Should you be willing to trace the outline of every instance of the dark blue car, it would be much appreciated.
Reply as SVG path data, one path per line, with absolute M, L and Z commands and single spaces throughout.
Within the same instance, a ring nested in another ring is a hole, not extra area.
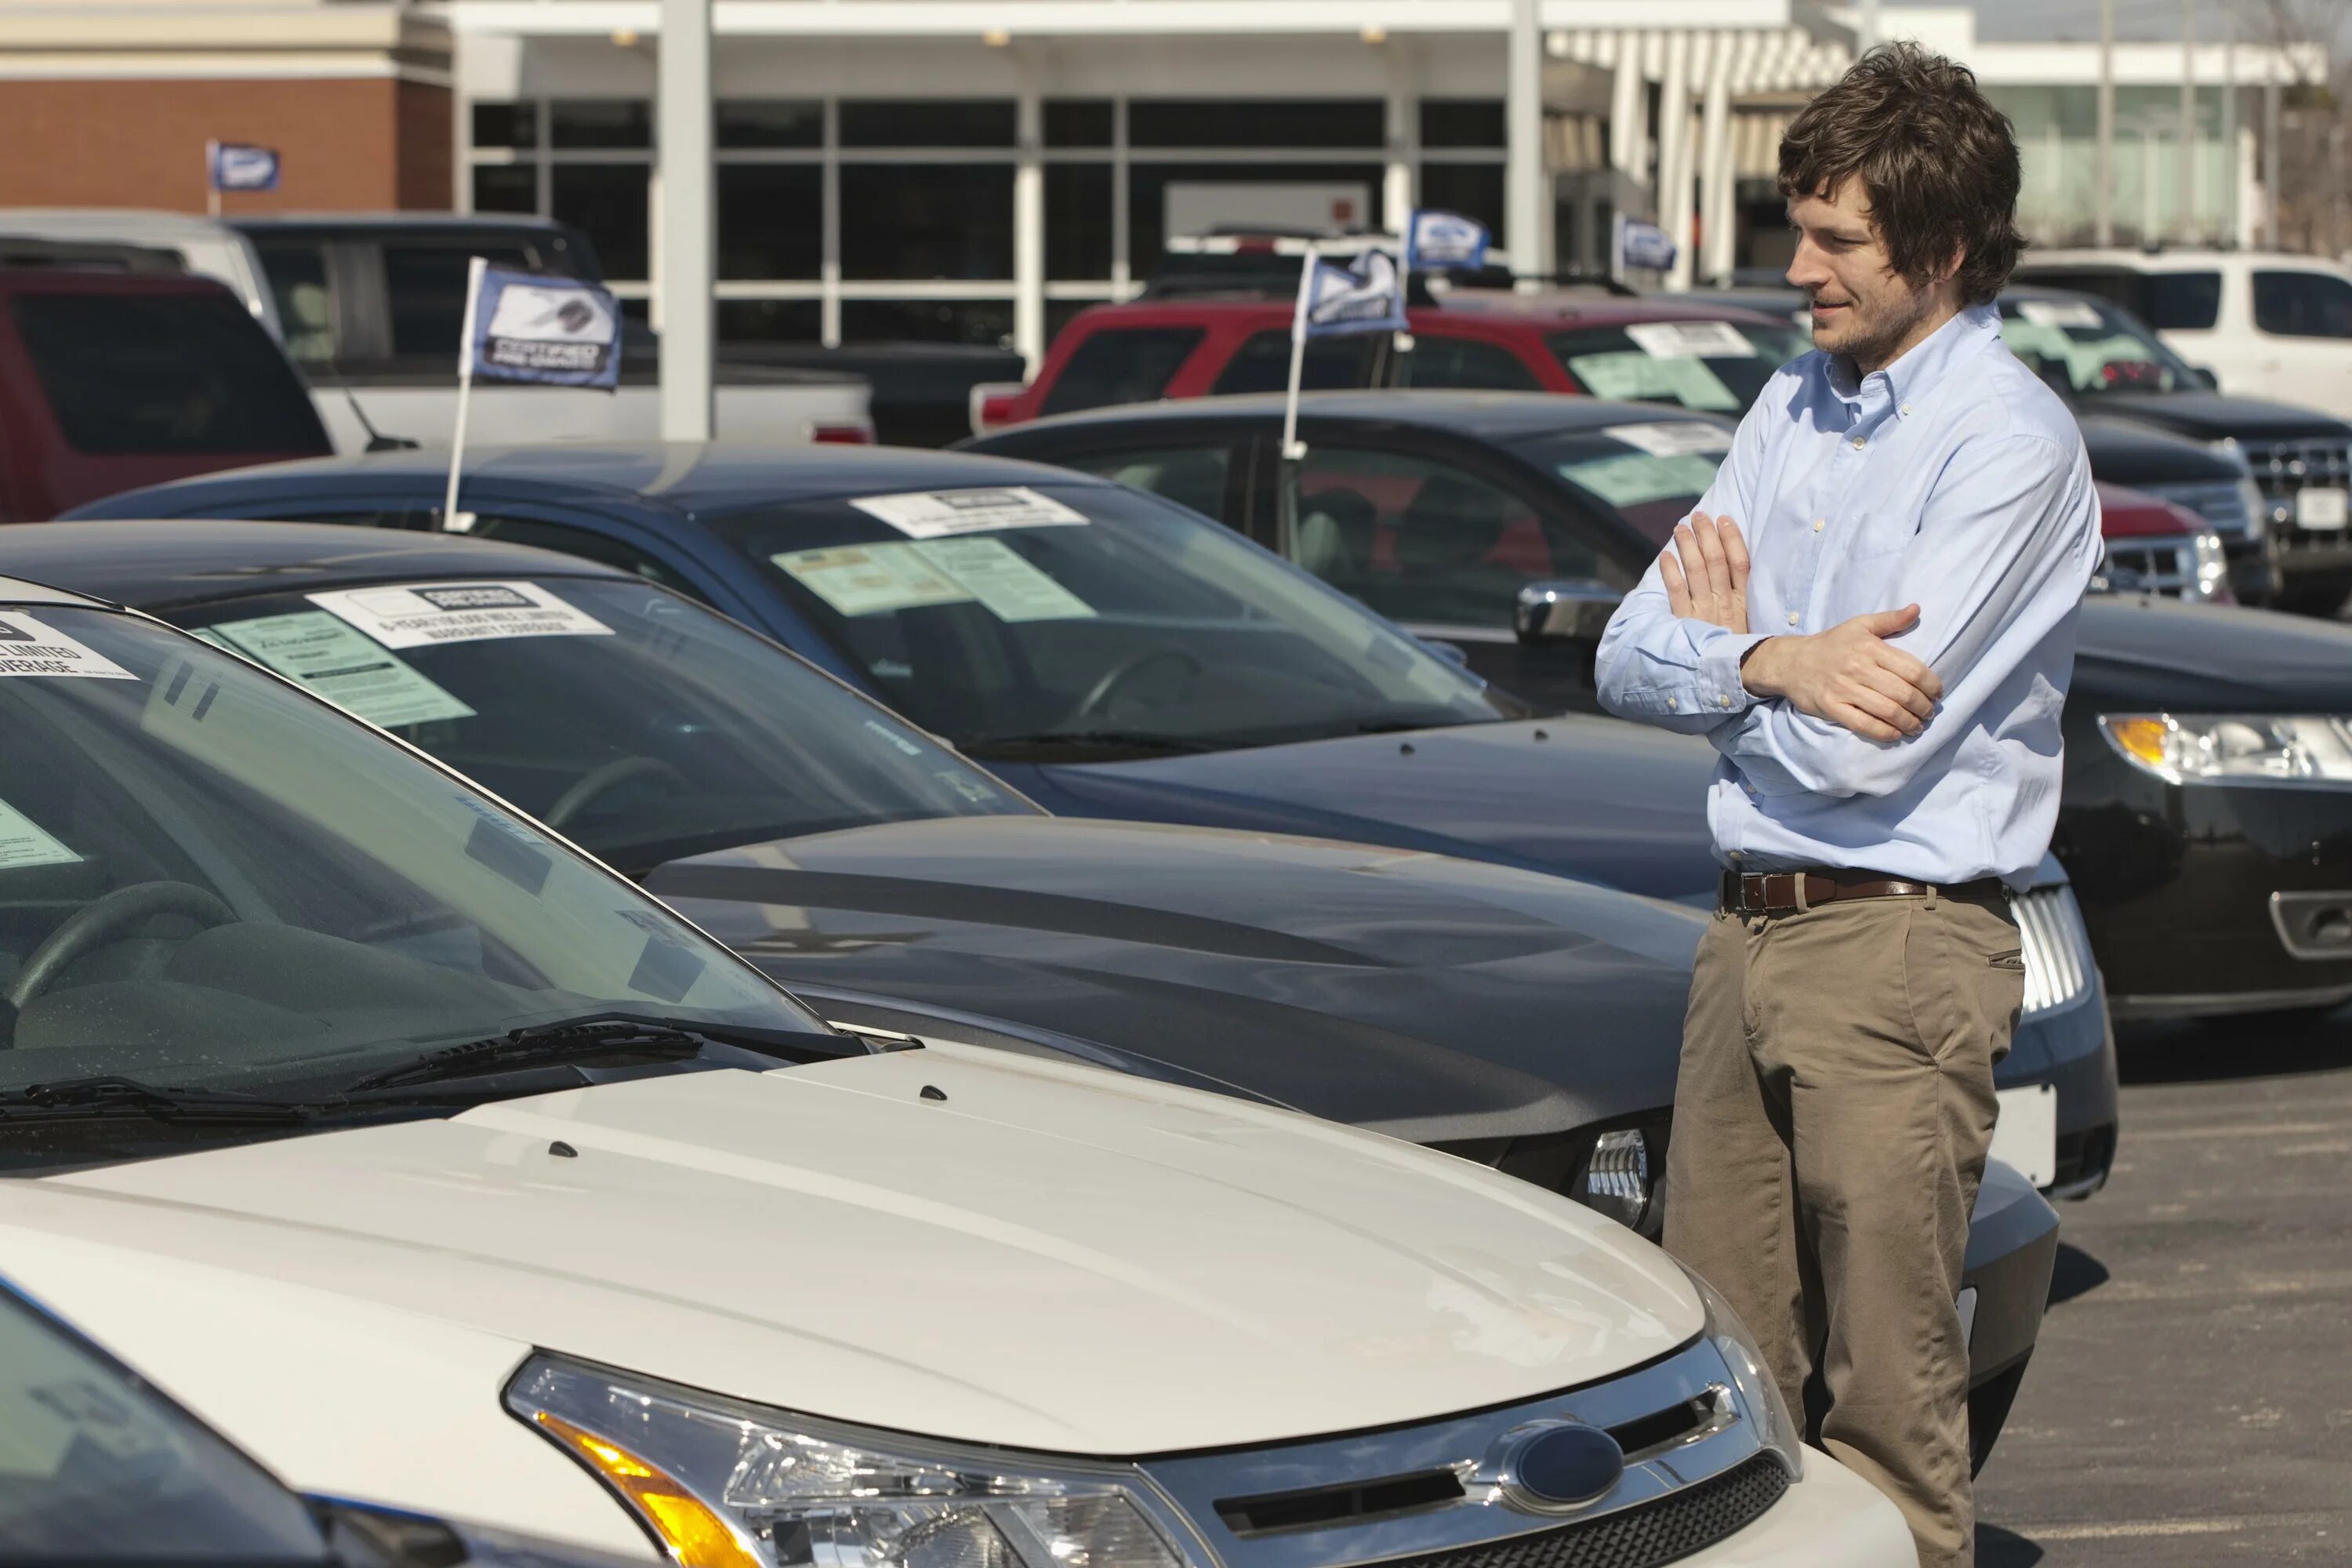
M 1713 756 L 1704 742 L 1580 714 L 1541 718 L 1387 620 L 1238 534 L 1165 499 L 1066 470 L 974 455 L 886 449 L 674 446 L 507 448 L 469 462 L 454 531 L 589 556 L 698 597 L 769 635 L 945 739 L 1055 814 L 1276 831 L 1451 854 L 1690 900 L 1711 897 L 1712 868 L 1699 805 Z M 2104 1182 L 2116 1145 L 2116 1077 L 2104 1000 L 2072 896 L 2053 860 L 2020 904 L 2029 968 L 2028 1013 L 1998 1080 L 2005 1094 L 2001 1153 L 2052 1192 L 2084 1194 Z M 77 516 L 299 519 L 417 531 L 438 527 L 446 457 L 401 451 L 214 475 L 110 498 Z

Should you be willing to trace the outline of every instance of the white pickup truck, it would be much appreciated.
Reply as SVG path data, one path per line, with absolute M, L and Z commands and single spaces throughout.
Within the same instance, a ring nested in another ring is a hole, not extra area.
M 571 226 L 532 217 L 373 214 L 216 221 L 175 213 L 108 209 L 0 209 L 0 236 L 128 246 L 178 255 L 187 270 L 224 281 L 281 341 L 310 383 L 314 403 L 339 452 L 364 451 L 374 439 L 446 446 L 455 431 L 457 368 L 467 258 L 478 254 L 499 266 L 597 279 L 593 247 Z M 647 336 L 626 353 L 617 391 L 478 383 L 469 409 L 467 442 L 486 446 L 540 440 L 651 440 L 659 431 L 656 360 Z M 716 392 L 715 428 L 721 438 L 789 443 L 875 439 L 866 380 L 839 371 L 721 364 Z

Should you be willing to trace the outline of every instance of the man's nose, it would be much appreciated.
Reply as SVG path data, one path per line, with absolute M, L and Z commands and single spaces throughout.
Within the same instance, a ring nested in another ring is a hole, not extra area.
M 1829 280 L 1830 275 L 1817 248 L 1807 239 L 1801 238 L 1785 276 L 1788 282 L 1793 287 L 1811 289 Z

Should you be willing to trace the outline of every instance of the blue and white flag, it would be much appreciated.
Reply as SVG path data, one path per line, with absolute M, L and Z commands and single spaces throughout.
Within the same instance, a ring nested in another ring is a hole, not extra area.
M 1676 247 L 1664 230 L 1654 224 L 1620 217 L 1619 249 L 1621 265 L 1624 268 L 1664 271 L 1674 268 L 1676 256 Z
M 1484 265 L 1490 240 L 1488 229 L 1475 220 L 1448 212 L 1418 208 L 1412 213 L 1407 231 L 1406 261 L 1408 271 L 1438 268 L 1476 269 Z
M 1308 274 L 1303 284 L 1298 321 L 1304 338 L 1375 331 L 1403 331 L 1409 330 L 1405 310 L 1404 275 L 1393 258 L 1383 251 L 1369 250 L 1361 254 L 1352 267 L 1343 268 L 1312 256 L 1307 258 Z
M 620 364 L 621 314 L 614 295 L 596 285 L 572 279 L 536 275 L 482 266 L 477 298 L 468 317 L 474 328 L 467 355 L 471 373 L 482 378 L 611 389 L 616 385 Z
M 210 188 L 216 192 L 243 191 L 274 191 L 279 184 L 280 159 L 277 150 L 261 146 L 213 141 L 207 143 L 207 175 Z

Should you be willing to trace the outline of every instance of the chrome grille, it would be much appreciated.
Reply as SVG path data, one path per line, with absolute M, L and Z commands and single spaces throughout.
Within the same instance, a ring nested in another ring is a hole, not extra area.
M 2291 528 L 2294 520 L 2294 496 L 2306 486 L 2344 487 L 2352 482 L 2352 449 L 2338 440 L 2246 441 L 2240 446 L 2260 489 L 2270 505 L 2268 521 L 2274 526 Z
M 2210 482 L 2137 484 L 2133 488 L 2185 508 L 2203 518 L 2216 531 L 2227 536 L 2242 536 L 2248 533 L 2251 524 L 2245 493 L 2239 481 L 2214 481 Z
M 2011 909 L 2020 929 L 2025 973 L 2022 1015 L 2029 1017 L 2073 1004 L 2088 993 L 2095 966 L 2080 910 L 2069 886 L 2039 887 L 2015 898 Z
M 1448 1553 L 1406 1559 L 1381 1568 L 1655 1568 L 1683 1560 L 1737 1532 L 1777 1503 L 1790 1483 L 1787 1472 L 1773 1456 L 1760 1453 L 1736 1468 L 1645 1506 L 1542 1532 L 1533 1533 Z
M 2198 569 L 2195 544 L 2189 540 L 2109 546 L 2104 575 L 2113 592 L 2124 593 L 2147 592 L 2179 598 L 2197 582 Z

